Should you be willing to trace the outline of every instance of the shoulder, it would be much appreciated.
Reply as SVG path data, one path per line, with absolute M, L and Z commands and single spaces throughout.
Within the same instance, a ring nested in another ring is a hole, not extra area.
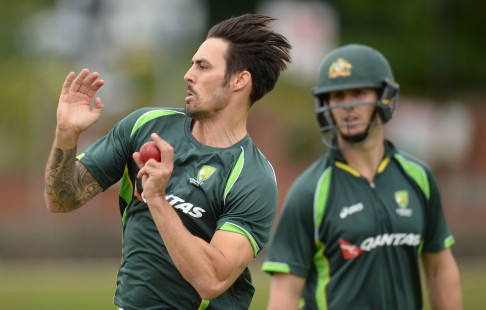
M 271 180 L 276 180 L 275 173 L 272 165 L 270 161 L 253 142 L 250 138 L 245 144 L 241 146 L 241 152 L 240 156 L 243 161 L 246 170 L 248 170 L 251 174 L 264 172 L 263 175 L 268 176 Z M 254 175 L 259 175 L 258 173 Z
M 184 120 L 187 116 L 182 109 L 178 108 L 164 108 L 148 107 L 144 107 L 146 108 L 141 108 L 133 112 L 120 121 L 120 124 L 130 127 L 132 131 L 132 135 L 136 131 L 142 126 L 154 120 L 158 119 L 162 117 L 178 117 Z
M 412 155 L 408 153 L 401 150 L 396 150 L 396 151 L 393 156 L 393 157 L 407 172 L 420 171 L 427 174 L 432 174 L 432 170 L 430 166 L 428 164 Z
M 157 118 L 162 117 L 171 117 L 169 116 L 185 118 L 187 115 L 182 109 L 178 108 L 156 108 L 150 107 L 148 108 L 142 108 L 135 111 L 128 116 L 129 117 L 136 120 L 136 124 L 142 124 Z
M 404 172 L 419 186 L 428 199 L 430 196 L 431 188 L 436 188 L 437 184 L 436 180 L 431 168 L 428 164 L 405 152 L 398 150 L 393 155 L 394 160 L 399 164 Z
M 332 166 L 330 158 L 328 154 L 325 154 L 308 166 L 296 179 L 292 185 L 291 190 L 308 192 L 309 193 L 314 193 L 319 185 L 323 181 L 323 177 L 330 176 Z

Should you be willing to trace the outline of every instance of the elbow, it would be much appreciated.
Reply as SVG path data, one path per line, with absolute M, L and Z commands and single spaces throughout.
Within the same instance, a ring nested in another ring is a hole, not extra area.
M 50 204 L 47 204 L 47 210 L 51 213 L 64 213 L 64 211 L 59 208 L 54 206 Z
M 59 213 L 60 211 L 60 210 L 56 204 L 51 200 L 47 192 L 48 191 L 44 191 L 44 199 L 47 210 L 52 213 Z
M 44 199 L 47 210 L 52 213 L 57 213 L 58 211 L 58 210 L 53 202 L 50 200 L 48 195 L 47 192 L 44 192 Z
M 195 285 L 196 290 L 202 299 L 206 300 L 211 300 L 219 296 L 226 291 L 227 287 L 223 286 L 222 283 L 204 283 L 200 285 Z
M 65 213 L 69 211 L 62 207 L 59 203 L 54 201 L 50 199 L 49 195 L 46 193 L 44 193 L 44 198 L 47 210 L 51 213 Z
M 53 203 L 46 199 L 45 201 L 46 203 L 47 210 L 51 213 L 63 213 L 63 211 L 58 205 Z

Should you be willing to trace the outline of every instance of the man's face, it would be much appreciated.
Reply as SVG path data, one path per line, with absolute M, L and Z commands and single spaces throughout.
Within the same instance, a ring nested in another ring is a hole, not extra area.
M 203 42 L 196 53 L 193 57 L 191 66 L 183 78 L 188 83 L 187 92 L 185 110 L 188 115 L 195 119 L 200 119 L 211 118 L 219 111 L 225 108 L 228 103 L 228 85 L 225 85 L 225 77 L 226 61 L 224 57 L 228 48 L 228 43 L 223 40 L 215 38 L 210 38 Z
M 332 113 L 334 120 L 338 126 L 340 135 L 351 137 L 364 134 L 368 127 L 375 109 L 377 98 L 377 90 L 373 89 L 352 89 L 348 90 L 338 91 L 330 93 L 329 102 L 329 106 L 333 109 Z

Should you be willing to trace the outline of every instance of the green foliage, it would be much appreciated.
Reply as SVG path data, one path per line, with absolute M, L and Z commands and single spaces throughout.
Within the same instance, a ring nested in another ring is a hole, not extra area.
M 380 50 L 389 59 L 404 95 L 415 95 L 439 98 L 470 97 L 479 97 L 485 93 L 486 75 L 486 59 L 483 55 L 486 45 L 482 32 L 486 27 L 486 20 L 481 15 L 486 9 L 486 2 L 476 1 L 415 1 L 385 2 L 377 0 L 362 1 L 356 0 L 329 0 L 339 17 L 339 44 L 355 42 L 371 45 Z M 39 159 L 37 154 L 47 154 L 51 142 L 55 110 L 60 86 L 67 72 L 75 69 L 69 59 L 56 58 L 51 55 L 27 55 L 22 48 L 24 23 L 28 18 L 42 10 L 54 8 L 59 2 L 53 0 L 20 0 L 2 2 L 0 10 L 0 102 L 2 109 L 0 116 L 0 141 L 9 146 L 0 149 L 0 170 L 5 173 L 36 169 L 43 165 L 43 158 Z M 129 75 L 135 92 L 133 107 L 152 105 L 180 106 L 185 85 L 182 78 L 195 49 L 178 54 L 176 60 L 153 51 L 143 52 L 138 51 L 123 58 L 119 70 Z M 323 147 L 319 140 L 318 128 L 314 118 L 313 101 L 310 91 L 312 84 L 299 84 L 284 75 L 275 90 L 258 105 L 267 105 L 282 122 L 285 132 L 286 151 L 294 158 L 305 161 L 321 152 Z M 227 9 L 218 1 L 207 1 L 209 12 L 209 25 L 223 18 L 253 10 L 258 6 L 258 0 Z M 115 120 L 105 120 L 102 126 L 109 127 Z M 194 42 L 195 47 L 200 43 Z
M 5 57 L 9 57 L 18 53 L 19 52 L 18 39 L 18 32 L 22 24 L 25 20 L 25 17 L 41 9 L 52 5 L 56 0 L 18 0 L 16 1 L 2 1 L 0 5 L 0 62 L 5 61 Z
M 46 132 L 52 129 L 52 120 L 54 120 L 57 102 L 61 85 L 67 70 L 65 64 L 55 59 L 42 59 L 42 62 L 37 59 L 28 59 L 20 57 L 12 57 L 6 61 L 0 62 L 0 77 L 0 100 L 2 107 L 2 113 L 0 113 L 0 141 L 9 147 L 0 148 L 0 169 L 6 173 L 20 171 L 33 168 L 33 163 L 37 162 L 39 153 L 46 155 L 51 145 L 52 135 L 46 136 Z
M 341 44 L 353 42 L 368 44 L 377 48 L 387 57 L 392 65 L 397 79 L 406 93 L 441 97 L 452 96 L 467 92 L 484 92 L 486 77 L 483 73 L 486 68 L 486 58 L 481 56 L 486 47 L 482 32 L 486 27 L 486 21 L 481 15 L 486 9 L 486 3 L 479 1 L 391 1 L 385 2 L 377 0 L 362 1 L 356 0 L 329 1 L 335 8 L 340 17 L 341 33 Z

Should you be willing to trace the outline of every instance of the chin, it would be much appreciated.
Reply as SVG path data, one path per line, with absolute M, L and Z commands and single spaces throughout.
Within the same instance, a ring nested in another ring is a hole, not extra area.
M 339 130 L 339 134 L 342 136 L 352 137 L 355 136 L 359 136 L 363 135 L 366 131 L 366 128 L 341 128 L 341 130 Z

